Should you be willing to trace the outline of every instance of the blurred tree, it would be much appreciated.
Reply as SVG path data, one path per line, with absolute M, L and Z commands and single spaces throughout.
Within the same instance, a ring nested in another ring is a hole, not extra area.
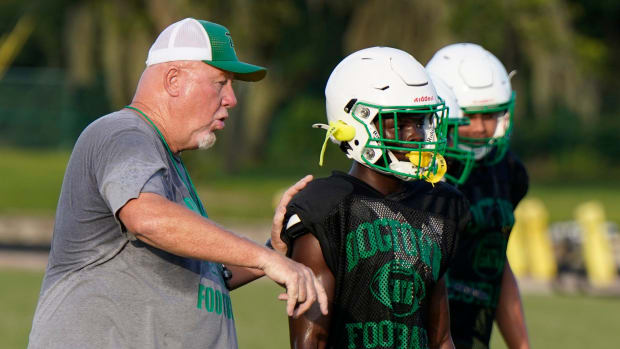
M 293 124 L 324 120 L 323 88 L 331 70 L 347 54 L 364 47 L 380 45 L 397 47 L 411 52 L 423 65 L 436 50 L 450 43 L 462 41 L 479 43 L 497 55 L 510 71 L 517 68 L 519 72 L 513 82 L 518 94 L 515 145 L 529 157 L 543 157 L 570 151 L 579 143 L 585 147 L 591 142 L 606 148 L 600 151 L 610 160 L 620 152 L 616 139 L 620 124 L 617 120 L 620 61 L 619 28 L 617 24 L 620 6 L 616 1 L 562 0 L 448 0 L 431 2 L 407 0 L 328 1 L 324 0 L 217 1 L 181 0 L 3 0 L 0 4 L 0 33 L 9 33 L 24 14 L 33 18 L 34 30 L 19 55 L 15 56 L 15 65 L 33 67 L 40 66 L 66 68 L 73 98 L 82 102 L 81 110 L 100 111 L 93 107 L 93 97 L 107 106 L 107 110 L 119 108 L 129 102 L 141 73 L 149 46 L 161 30 L 171 23 L 185 17 L 205 18 L 226 25 L 231 31 L 239 58 L 270 68 L 267 79 L 255 84 L 236 83 L 236 90 L 242 102 L 232 112 L 218 152 L 229 170 L 234 171 L 282 156 L 282 149 L 276 151 L 274 138 L 290 139 L 290 130 L 296 130 L 293 141 L 303 145 L 313 144 L 317 135 Z M 91 87 L 104 81 L 105 93 Z
M 597 44 L 577 34 L 571 26 L 571 16 L 563 0 L 521 0 L 499 1 L 463 0 L 452 1 L 450 25 L 458 41 L 467 41 L 481 44 L 497 55 L 509 71 L 518 68 L 519 72 L 514 82 L 519 93 L 518 104 L 527 103 L 517 110 L 517 114 L 535 120 L 548 117 L 559 104 L 566 105 L 585 119 L 590 119 L 596 116 L 600 107 L 600 98 L 598 88 L 589 70 L 590 66 L 579 57 L 584 48 L 579 44 L 587 41 L 592 49 L 588 52 L 594 60 L 599 60 L 604 53 Z
M 410 53 L 423 64 L 428 61 L 436 50 L 455 41 L 446 24 L 448 20 L 449 3 L 437 1 L 433 2 L 423 1 L 379 0 L 370 0 L 361 3 L 353 8 L 353 17 L 344 35 L 345 47 L 348 53 L 372 46 L 388 46 L 402 49 Z

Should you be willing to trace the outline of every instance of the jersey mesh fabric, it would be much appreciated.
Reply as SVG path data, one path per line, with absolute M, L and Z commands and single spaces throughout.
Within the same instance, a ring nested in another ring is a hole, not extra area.
M 456 349 L 488 348 L 496 310 L 501 290 L 501 284 L 506 257 L 506 249 L 510 233 L 514 224 L 513 210 L 528 191 L 528 178 L 525 168 L 512 153 L 508 152 L 502 161 L 492 166 L 481 166 L 474 168 L 467 182 L 459 188 L 471 202 L 472 221 L 459 241 L 459 245 L 454 262 L 446 274 L 446 279 L 450 304 L 451 332 Z
M 461 194 L 444 184 L 433 186 L 424 182 L 411 182 L 404 191 L 385 197 L 364 183 L 343 173 L 335 173 L 331 177 L 314 181 L 293 199 L 287 210 L 288 215 L 297 214 L 301 219 L 302 229 L 292 228 L 284 232 L 283 239 L 290 245 L 294 245 L 294 239 L 305 232 L 310 232 L 319 240 L 325 261 L 335 277 L 336 285 L 328 348 L 426 348 L 428 344 L 426 329 L 430 296 L 433 288 L 446 269 L 455 249 L 457 231 L 465 226 L 468 219 L 468 204 Z

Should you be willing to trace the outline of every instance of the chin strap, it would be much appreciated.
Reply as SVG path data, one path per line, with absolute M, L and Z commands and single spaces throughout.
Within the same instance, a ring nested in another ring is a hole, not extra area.
M 317 123 L 312 125 L 313 128 L 318 128 L 327 130 L 326 135 L 321 151 L 319 162 L 319 166 L 323 166 L 324 155 L 326 148 L 327 143 L 331 136 L 333 135 L 335 139 L 341 142 L 344 141 L 348 141 L 352 140 L 355 136 L 355 130 L 353 126 L 348 125 L 339 119 L 338 121 L 334 122 L 330 122 L 329 125 Z

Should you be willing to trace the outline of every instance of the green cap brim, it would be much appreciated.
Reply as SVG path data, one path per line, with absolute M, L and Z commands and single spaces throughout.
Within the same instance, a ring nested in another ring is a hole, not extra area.
M 242 62 L 236 61 L 211 61 L 203 60 L 203 62 L 207 64 L 225 71 L 232 72 L 236 80 L 247 81 L 253 82 L 262 80 L 266 76 L 267 70 L 266 68 Z

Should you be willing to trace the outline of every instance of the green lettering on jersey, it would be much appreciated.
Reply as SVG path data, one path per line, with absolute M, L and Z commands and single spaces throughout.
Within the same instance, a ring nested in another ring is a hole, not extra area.
M 366 322 L 363 326 L 363 341 L 364 347 L 369 349 L 371 348 L 375 348 L 377 345 L 377 324 L 373 322 Z
M 391 250 L 398 252 L 404 251 L 410 257 L 420 256 L 422 262 L 429 267 L 433 274 L 434 280 L 437 280 L 441 258 L 441 251 L 438 244 L 433 241 L 430 236 L 423 234 L 421 230 L 413 227 L 409 223 L 386 218 L 380 218 L 372 222 L 365 222 L 360 224 L 355 230 L 348 233 L 346 237 L 346 246 L 347 272 L 350 272 L 361 260 L 369 258 L 375 255 L 379 252 L 387 252 Z
M 472 215 L 472 221 L 469 230 L 473 232 L 481 231 L 490 228 L 499 228 L 504 234 L 508 234 L 514 224 L 513 205 L 509 202 L 501 198 L 483 198 L 474 203 L 471 204 L 470 208 Z
M 367 258 L 373 256 L 377 251 L 377 246 L 374 233 L 373 224 L 368 222 L 364 222 L 357 227 L 356 234 L 359 252 L 361 258 Z
M 388 320 L 384 320 L 379 322 L 367 321 L 369 322 L 345 323 L 346 332 L 347 348 L 352 349 L 366 349 L 390 347 L 401 349 L 426 349 L 428 346 L 428 339 L 426 330 L 420 327 L 414 326 L 410 328 L 406 325 L 399 322 Z
M 494 233 L 487 233 L 481 238 L 472 252 L 472 260 L 473 268 L 477 275 L 486 280 L 494 279 L 500 277 L 503 272 L 506 258 L 507 238 L 500 232 Z
M 388 320 L 384 320 L 379 323 L 378 330 L 378 341 L 380 346 L 385 347 L 392 347 L 394 340 L 394 336 L 393 323 Z
M 357 264 L 359 259 L 359 254 L 357 251 L 357 245 L 355 242 L 355 234 L 349 233 L 346 237 L 346 244 L 347 266 L 347 272 L 351 271 Z
M 381 218 L 374 221 L 373 224 L 374 231 L 376 235 L 376 240 L 378 245 L 379 251 L 384 252 L 389 251 L 392 247 L 392 241 L 391 232 L 389 228 L 389 220 L 386 218 Z M 382 229 L 382 227 L 386 227 L 388 229 Z M 385 234 L 382 233 L 385 231 Z
M 400 236 L 402 240 L 401 233 L 401 224 L 398 220 L 389 219 L 388 221 L 391 228 L 393 245 L 393 249 L 396 253 L 401 251 L 401 245 L 399 242 L 399 238 Z
M 347 331 L 348 345 L 348 349 L 353 349 L 357 348 L 355 342 L 358 335 L 357 334 L 355 330 L 358 329 L 362 329 L 362 323 L 348 323 L 344 325 Z

